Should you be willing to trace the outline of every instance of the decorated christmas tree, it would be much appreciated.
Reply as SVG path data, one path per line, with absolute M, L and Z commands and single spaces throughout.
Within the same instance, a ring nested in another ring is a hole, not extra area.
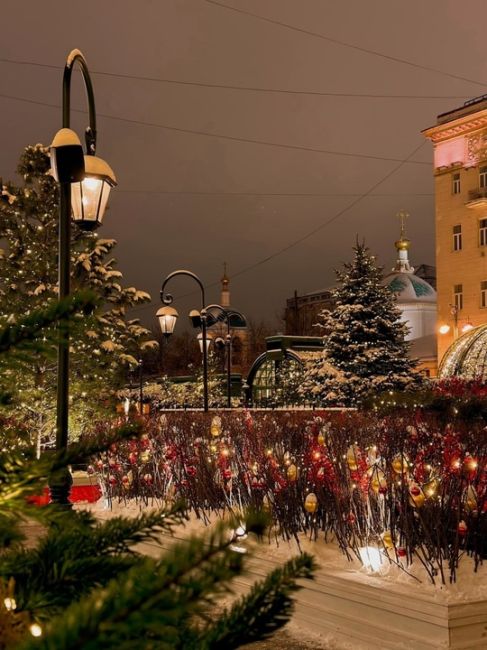
M 91 319 L 80 326 L 72 325 L 71 348 L 71 384 L 72 412 L 71 431 L 81 433 L 84 424 L 125 374 L 125 367 L 137 364 L 137 358 L 144 346 L 156 344 L 150 341 L 149 332 L 136 320 L 129 320 L 126 316 L 128 308 L 150 300 L 149 295 L 132 287 L 124 288 L 121 284 L 121 272 L 115 268 L 115 261 L 112 254 L 116 242 L 72 227 L 71 244 L 71 282 L 73 291 L 82 288 L 92 289 L 98 298 L 99 310 Z M 0 324 L 15 323 L 20 316 L 27 315 L 44 306 L 48 300 L 57 297 L 58 205 L 58 188 L 51 174 L 48 150 L 41 145 L 27 147 L 21 156 L 18 171 L 24 182 L 20 187 L 10 183 L 2 186 L 0 208 Z M 44 353 L 34 356 L 29 370 L 23 369 L 21 379 L 13 369 L 10 374 L 11 382 L 23 388 L 16 403 L 16 413 L 35 420 L 36 427 L 48 435 L 52 428 L 56 373 L 55 346 Z
M 325 351 L 308 362 L 302 389 L 305 398 L 318 404 L 355 406 L 372 393 L 412 388 L 420 382 L 420 376 L 414 373 L 415 362 L 408 357 L 409 345 L 405 338 L 408 326 L 401 321 L 393 293 L 382 284 L 382 269 L 376 266 L 375 259 L 364 245 L 357 242 L 354 248 L 354 260 L 350 263 L 345 263 L 343 271 L 336 271 L 339 285 L 333 292 L 335 306 L 333 310 L 323 312 L 320 316 L 325 338 Z

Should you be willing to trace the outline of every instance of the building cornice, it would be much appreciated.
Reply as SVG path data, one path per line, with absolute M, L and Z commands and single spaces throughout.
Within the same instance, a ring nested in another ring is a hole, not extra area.
M 428 138 L 434 143 L 438 143 L 449 139 L 476 131 L 487 127 L 487 108 L 478 112 L 452 120 L 448 122 L 430 127 L 422 131 L 423 135 Z

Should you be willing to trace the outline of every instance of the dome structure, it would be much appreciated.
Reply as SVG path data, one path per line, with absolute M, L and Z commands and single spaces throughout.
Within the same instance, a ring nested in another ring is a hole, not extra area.
M 487 324 L 485 324 L 470 330 L 455 340 L 445 353 L 439 367 L 438 374 L 439 378 L 461 377 L 470 380 L 474 379 L 487 380 Z
M 398 305 L 418 302 L 423 303 L 432 303 L 436 305 L 437 299 L 436 292 L 430 284 L 423 279 L 413 273 L 397 272 L 393 272 L 384 278 L 384 283 L 396 296 Z
M 401 320 L 408 325 L 409 331 L 406 338 L 412 341 L 435 334 L 437 311 L 437 297 L 435 289 L 422 278 L 414 274 L 414 268 L 409 264 L 408 253 L 410 246 L 410 240 L 405 237 L 404 220 L 407 213 L 401 212 L 397 215 L 401 218 L 401 229 L 400 238 L 394 243 L 397 251 L 397 260 L 392 272 L 383 279 L 383 285 L 395 294 L 398 308 L 401 312 Z

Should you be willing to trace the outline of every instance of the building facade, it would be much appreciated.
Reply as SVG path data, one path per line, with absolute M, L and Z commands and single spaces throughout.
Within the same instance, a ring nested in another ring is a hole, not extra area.
M 434 154 L 436 247 L 438 326 L 438 360 L 440 364 L 446 351 L 458 337 L 472 328 L 487 323 L 487 95 L 465 103 L 462 107 L 437 116 L 437 123 L 422 133 L 433 142 Z

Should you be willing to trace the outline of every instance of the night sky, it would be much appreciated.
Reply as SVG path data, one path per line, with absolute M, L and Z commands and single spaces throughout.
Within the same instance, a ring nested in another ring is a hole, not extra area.
M 333 268 L 349 258 L 356 235 L 363 237 L 388 270 L 393 265 L 398 226 L 395 214 L 404 207 L 411 215 L 407 228 L 414 263 L 434 263 L 434 213 L 431 145 L 419 134 L 441 114 L 486 91 L 485 76 L 485 0 L 417 0 L 350 0 L 336 3 L 319 0 L 90 0 L 80 3 L 4 0 L 0 57 L 0 93 L 1 119 L 0 176 L 12 179 L 21 149 L 28 144 L 49 143 L 61 123 L 60 107 L 62 70 L 67 53 L 76 46 L 86 55 L 94 83 L 98 117 L 98 154 L 112 166 L 119 180 L 100 236 L 118 239 L 117 255 L 126 283 L 151 292 L 155 305 L 137 312 L 147 322 L 158 305 L 158 291 L 163 277 L 176 268 L 190 268 L 208 285 L 208 301 L 217 300 L 223 260 L 228 261 L 233 305 L 255 319 L 275 320 L 295 288 L 300 293 L 326 288 L 334 281 Z M 83 87 L 78 73 L 74 76 L 72 108 L 86 111 Z M 82 135 L 88 117 L 81 112 L 72 113 L 72 125 Z M 181 311 L 199 305 L 197 294 L 176 302 Z M 194 289 L 188 280 L 173 284 L 176 297 Z M 40 64 L 22 66 L 5 60 Z

